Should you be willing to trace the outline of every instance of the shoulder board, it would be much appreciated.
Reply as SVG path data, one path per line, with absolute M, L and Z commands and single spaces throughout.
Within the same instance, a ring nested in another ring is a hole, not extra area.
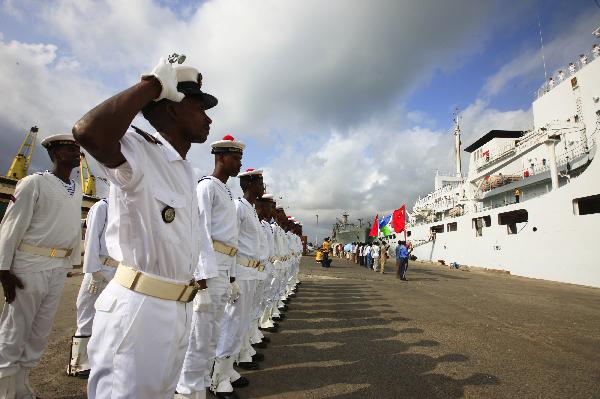
M 199 184 L 201 181 L 209 180 L 212 180 L 210 176 L 205 176 L 203 177 L 199 180 L 198 181 Z
M 148 133 L 141 129 L 133 125 L 131 125 L 131 126 L 137 134 L 141 135 L 147 142 L 158 145 L 162 145 L 162 143 L 154 137 Z

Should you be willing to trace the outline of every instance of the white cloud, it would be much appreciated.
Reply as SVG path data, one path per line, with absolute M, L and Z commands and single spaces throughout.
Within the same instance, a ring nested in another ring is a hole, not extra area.
M 375 215 L 388 213 L 404 204 L 410 209 L 419 195 L 423 196 L 433 189 L 434 174 L 437 169 L 443 172 L 454 170 L 453 159 L 454 141 L 452 133 L 414 125 L 412 115 L 405 120 L 396 116 L 404 113 L 396 109 L 385 117 L 370 120 L 345 132 L 331 131 L 328 140 L 312 148 L 309 156 L 294 152 L 289 148 L 280 155 L 266 172 L 266 181 L 272 191 L 283 196 L 283 203 L 290 208 L 290 212 L 305 223 L 305 232 L 311 237 L 315 235 L 316 216 L 318 212 L 321 227 L 320 236 L 329 234 L 330 227 L 343 211 L 349 212 L 352 219 L 372 220 Z M 485 101 L 477 100 L 461 113 L 461 127 L 464 147 L 475 139 L 493 129 L 524 130 L 532 125 L 531 110 L 500 111 L 489 107 Z M 468 157 L 463 155 L 465 169 Z M 427 115 L 420 112 L 422 119 L 427 119 Z
M 41 137 L 64 132 L 70 132 L 73 124 L 82 113 L 82 109 L 90 108 L 102 98 L 107 95 L 101 85 L 87 77 L 77 73 L 73 59 L 64 60 L 57 55 L 57 45 L 41 43 L 24 43 L 17 41 L 7 42 L 0 40 L 0 57 L 3 61 L 0 65 L 0 88 L 3 94 L 2 108 L 0 106 L 0 127 L 2 131 L 2 157 L 5 168 L 10 163 L 26 133 L 32 125 L 39 125 Z M 35 151 L 34 168 L 48 164 L 45 154 Z

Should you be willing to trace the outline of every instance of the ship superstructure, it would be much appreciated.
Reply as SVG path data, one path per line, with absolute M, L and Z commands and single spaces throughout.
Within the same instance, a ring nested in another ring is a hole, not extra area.
M 520 131 L 494 129 L 485 134 L 463 149 L 469 156 L 468 173 L 464 177 L 460 167 L 460 127 L 456 116 L 454 130 L 455 140 L 456 174 L 436 174 L 434 191 L 415 202 L 406 234 L 415 247 L 414 254 L 421 259 L 435 260 L 506 270 L 519 275 L 596 286 L 600 286 L 600 264 L 594 251 L 595 232 L 600 226 L 600 165 L 595 159 L 600 121 L 600 63 L 598 54 L 590 54 L 569 69 L 560 72 L 539 91 L 533 105 L 534 124 L 530 130 Z

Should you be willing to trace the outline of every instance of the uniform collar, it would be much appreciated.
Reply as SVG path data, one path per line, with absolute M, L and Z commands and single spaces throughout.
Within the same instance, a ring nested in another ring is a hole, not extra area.
M 183 161 L 187 161 L 181 157 L 181 156 L 163 136 L 158 132 L 157 132 L 152 136 L 161 142 L 165 151 L 165 155 L 166 155 L 169 162 L 179 161 L 179 160 Z

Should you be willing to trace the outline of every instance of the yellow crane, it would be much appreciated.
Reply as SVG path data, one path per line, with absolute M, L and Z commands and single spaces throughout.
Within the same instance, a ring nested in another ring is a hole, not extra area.
M 80 156 L 80 172 L 81 184 L 82 190 L 84 195 L 92 196 L 96 196 L 96 178 L 91 172 L 86 158 L 84 153 L 82 152 Z
M 19 180 L 26 176 L 30 165 L 32 156 L 36 142 L 38 130 L 38 126 L 33 126 L 27 134 L 20 147 L 18 152 L 13 161 L 6 175 L 6 177 Z

